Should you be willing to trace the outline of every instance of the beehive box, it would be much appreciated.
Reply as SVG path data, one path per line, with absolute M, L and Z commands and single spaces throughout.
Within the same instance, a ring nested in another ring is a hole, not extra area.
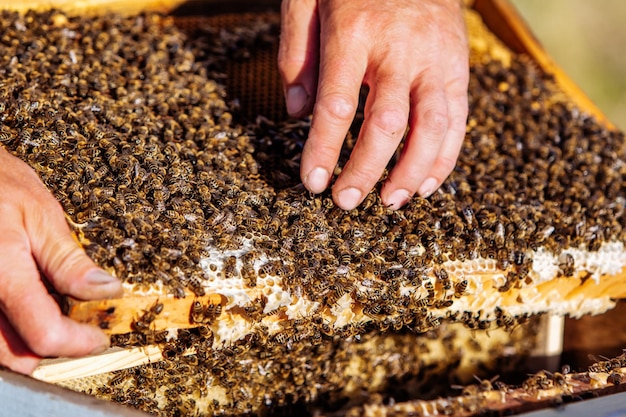
M 234 125 L 218 70 L 271 41 L 277 16 L 249 17 L 245 29 L 217 32 L 208 27 L 195 39 L 198 55 L 190 55 L 181 36 L 168 20 L 153 16 L 126 19 L 116 16 L 113 25 L 49 14 L 48 38 L 52 43 L 69 35 L 92 39 L 91 47 L 103 56 L 69 48 L 61 74 L 72 74 L 79 61 L 89 74 L 61 79 L 61 95 L 49 96 L 46 90 L 31 91 L 16 78 L 7 126 L 6 146 L 34 166 L 62 203 L 91 256 L 125 281 L 129 291 L 158 294 L 154 300 L 189 292 L 190 307 L 183 318 L 200 326 L 173 334 L 154 329 L 149 305 L 135 312 L 134 333 L 113 338 L 119 346 L 155 344 L 168 360 L 90 380 L 72 381 L 73 387 L 159 414 L 217 413 L 278 412 L 322 403 L 334 407 L 363 400 L 359 393 L 384 392 L 397 381 L 404 381 L 404 396 L 414 399 L 431 379 L 465 382 L 486 366 L 492 374 L 516 357 L 527 356 L 535 330 L 530 315 L 545 312 L 580 314 L 601 312 L 613 306 L 612 298 L 623 295 L 622 179 L 623 137 L 589 117 L 573 92 L 563 93 L 533 60 L 513 54 L 482 27 L 475 13 L 468 12 L 468 24 L 473 31 L 473 81 L 470 89 L 472 109 L 466 144 L 457 169 L 441 191 L 428 200 L 416 199 L 398 213 L 382 207 L 374 192 L 358 211 L 340 212 L 325 195 L 310 198 L 297 184 L 298 145 L 306 137 L 307 121 L 280 123 L 260 118 L 251 129 Z M 46 142 L 23 127 L 15 115 L 36 119 L 51 96 L 53 111 L 70 102 L 75 113 L 63 113 L 63 124 L 40 118 L 52 140 Z M 52 155 L 68 155 L 68 146 L 101 165 L 48 160 Z M 8 53 L 6 67 L 18 74 L 28 67 Z M 33 28 L 33 14 L 14 20 L 10 28 Z M 168 90 L 145 91 L 152 81 L 173 83 Z M 196 303 L 208 294 L 219 294 L 219 306 Z M 138 69 L 137 56 L 151 57 L 145 65 L 148 77 Z M 143 41 L 148 50 L 138 54 L 132 35 Z M 164 79 L 150 72 L 160 67 L 172 68 Z M 116 85 L 98 77 L 105 65 Z M 120 50 L 106 53 L 112 38 Z M 156 387 L 154 381 L 164 378 L 170 383 Z M 95 70 L 89 66 L 105 58 Z

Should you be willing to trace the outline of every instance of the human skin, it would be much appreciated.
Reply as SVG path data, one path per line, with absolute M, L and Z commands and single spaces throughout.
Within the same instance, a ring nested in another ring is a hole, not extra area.
M 48 291 L 47 285 L 55 290 L 58 294 L 69 295 L 79 299 L 99 299 L 120 296 L 122 292 L 121 282 L 97 267 L 79 246 L 73 238 L 60 205 L 29 166 L 0 147 L 0 245 L 0 364 L 18 372 L 28 374 L 33 371 L 43 357 L 74 357 L 102 351 L 109 346 L 109 338 L 98 328 L 76 322 L 62 315 L 60 308 Z
M 291 116 L 300 117 L 312 113 L 311 129 L 301 157 L 301 178 L 306 188 L 313 193 L 320 193 L 328 187 L 345 137 L 356 112 L 360 87 L 365 83 L 370 89 L 365 107 L 365 119 L 350 158 L 333 184 L 332 191 L 333 199 L 338 206 L 347 210 L 355 208 L 374 187 L 408 130 L 400 158 L 389 174 L 380 192 L 383 204 L 395 208 L 402 207 L 415 193 L 427 197 L 437 189 L 454 168 L 465 133 L 468 105 L 467 91 L 469 79 L 468 44 L 460 0 L 284 0 L 282 4 L 282 23 L 278 65 L 282 76 L 288 112 Z

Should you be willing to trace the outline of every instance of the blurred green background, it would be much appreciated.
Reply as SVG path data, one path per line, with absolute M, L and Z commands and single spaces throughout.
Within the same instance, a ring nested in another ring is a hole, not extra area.
M 626 0 L 510 0 L 524 18 L 534 34 L 550 55 L 606 115 L 615 124 L 623 131 L 626 131 Z

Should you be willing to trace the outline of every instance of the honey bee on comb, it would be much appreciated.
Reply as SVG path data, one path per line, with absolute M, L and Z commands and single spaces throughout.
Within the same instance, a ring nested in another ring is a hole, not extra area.
M 375 190 L 354 210 L 344 211 L 335 206 L 329 192 L 313 197 L 300 185 L 298 167 L 311 120 L 279 122 L 263 116 L 237 126 L 237 107 L 222 81 L 232 58 L 248 60 L 259 45 L 276 45 L 279 18 L 257 19 L 233 31 L 209 26 L 192 35 L 184 35 L 171 20 L 156 15 L 76 17 L 53 11 L 2 14 L 0 67 L 7 69 L 0 87 L 0 143 L 32 166 L 80 229 L 87 253 L 101 266 L 116 273 L 129 291 L 191 297 L 214 293 L 224 295 L 224 304 L 194 304 L 186 314 L 197 327 L 169 335 L 151 330 L 160 304 L 136 313 L 133 333 L 112 338 L 114 346 L 164 344 L 163 370 L 152 364 L 171 383 L 144 396 L 136 374 L 122 374 L 100 394 L 121 403 L 168 415 L 206 413 L 271 413 L 275 407 L 349 395 L 341 386 L 376 391 L 365 383 L 376 367 L 400 380 L 428 374 L 435 368 L 460 366 L 450 357 L 426 365 L 424 337 L 444 351 L 463 350 L 468 356 L 485 348 L 478 343 L 456 346 L 451 338 L 436 339 L 450 329 L 456 335 L 505 334 L 509 341 L 523 333 L 531 315 L 549 310 L 565 315 L 572 300 L 559 299 L 558 291 L 529 301 L 523 297 L 554 278 L 578 280 L 590 254 L 604 261 L 592 272 L 594 281 L 624 266 L 619 254 L 624 243 L 624 138 L 620 132 L 610 131 L 556 95 L 552 79 L 523 57 L 471 61 L 469 129 L 456 167 L 444 185 L 427 200 L 416 196 L 397 212 L 383 205 Z M 536 386 L 563 385 L 567 378 L 545 376 L 528 383 L 533 394 L 540 391 Z M 612 301 L 586 302 L 581 291 L 579 314 L 610 308 Z M 453 406 L 438 405 L 442 412 L 479 407 L 468 399 Z M 344 167 L 356 139 L 348 138 L 337 169 Z M 358 369 L 365 378 L 348 376 L 345 369 Z M 193 362 L 184 360 L 193 346 Z

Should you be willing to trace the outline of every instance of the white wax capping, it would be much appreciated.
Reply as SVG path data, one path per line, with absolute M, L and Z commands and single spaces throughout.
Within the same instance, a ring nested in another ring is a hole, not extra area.
M 338 329 L 350 324 L 372 320 L 360 312 L 355 314 L 353 292 L 348 292 L 338 299 L 328 310 L 320 311 L 320 301 L 306 299 L 300 286 L 291 291 L 285 288 L 282 277 L 274 275 L 258 276 L 260 267 L 268 262 L 280 260 L 261 253 L 255 260 L 256 286 L 250 287 L 241 275 L 242 256 L 254 249 L 253 241 L 243 241 L 239 250 L 218 250 L 213 247 L 208 249 L 209 255 L 200 261 L 206 278 L 203 284 L 207 293 L 217 293 L 225 296 L 228 301 L 224 308 L 227 312 L 231 307 L 249 305 L 259 302 L 262 295 L 265 300 L 263 313 L 269 315 L 261 321 L 270 335 L 283 330 L 282 322 L 270 314 L 282 307 L 288 319 L 295 320 L 309 317 L 320 312 L 330 325 Z M 513 316 L 549 312 L 559 315 L 569 314 L 577 318 L 586 314 L 598 314 L 614 307 L 615 303 L 608 297 L 588 299 L 583 295 L 573 298 L 566 297 L 555 288 L 547 294 L 545 287 L 539 292 L 540 284 L 557 278 L 570 254 L 574 261 L 574 274 L 583 271 L 590 272 L 597 283 L 603 275 L 612 275 L 620 272 L 626 263 L 626 255 L 622 242 L 609 242 L 603 244 L 598 251 L 591 252 L 578 248 L 568 248 L 556 255 L 543 248 L 524 254 L 534 262 L 528 274 L 529 280 L 522 281 L 522 287 L 517 290 L 517 302 L 507 306 L 506 311 Z M 433 312 L 442 317 L 448 312 L 483 311 L 483 319 L 494 319 L 494 309 L 503 303 L 508 293 L 502 293 L 496 290 L 506 284 L 506 273 L 498 269 L 497 260 L 478 257 L 472 260 L 443 262 L 442 267 L 449 271 L 455 283 L 466 279 L 468 283 L 464 296 L 456 299 L 450 308 Z M 231 343 L 244 337 L 254 330 L 246 318 L 236 315 L 213 325 L 217 345 Z M 416 300 L 429 296 L 424 284 L 429 281 L 438 286 L 432 275 L 432 269 L 427 269 L 421 286 L 403 285 L 398 290 L 401 297 L 408 296 Z M 368 297 L 380 290 L 381 281 L 373 276 L 367 276 L 354 282 L 355 291 Z M 235 271 L 225 277 L 223 271 L 225 260 L 234 255 L 237 260 Z M 351 276 L 350 265 L 341 265 L 336 270 L 337 274 Z M 162 282 L 150 288 L 141 290 L 146 294 L 163 290 Z M 411 247 L 412 255 L 422 255 L 424 247 Z M 448 295 L 452 296 L 453 290 Z
M 561 268 L 560 266 L 566 254 L 571 255 L 574 260 L 574 272 L 590 272 L 594 280 L 598 283 L 602 275 L 613 275 L 619 273 L 626 264 L 626 253 L 624 253 L 624 246 L 622 242 L 607 242 L 602 244 L 599 250 L 591 252 L 581 248 L 570 248 L 564 249 L 560 255 L 556 256 L 543 247 L 534 252 L 530 255 L 533 260 L 532 272 L 537 278 L 539 282 L 545 282 L 557 277 Z
M 343 327 L 351 322 L 355 315 L 352 309 L 353 300 L 349 293 L 346 293 L 336 301 L 335 305 L 331 308 L 331 312 L 336 318 L 334 325 L 337 328 Z

